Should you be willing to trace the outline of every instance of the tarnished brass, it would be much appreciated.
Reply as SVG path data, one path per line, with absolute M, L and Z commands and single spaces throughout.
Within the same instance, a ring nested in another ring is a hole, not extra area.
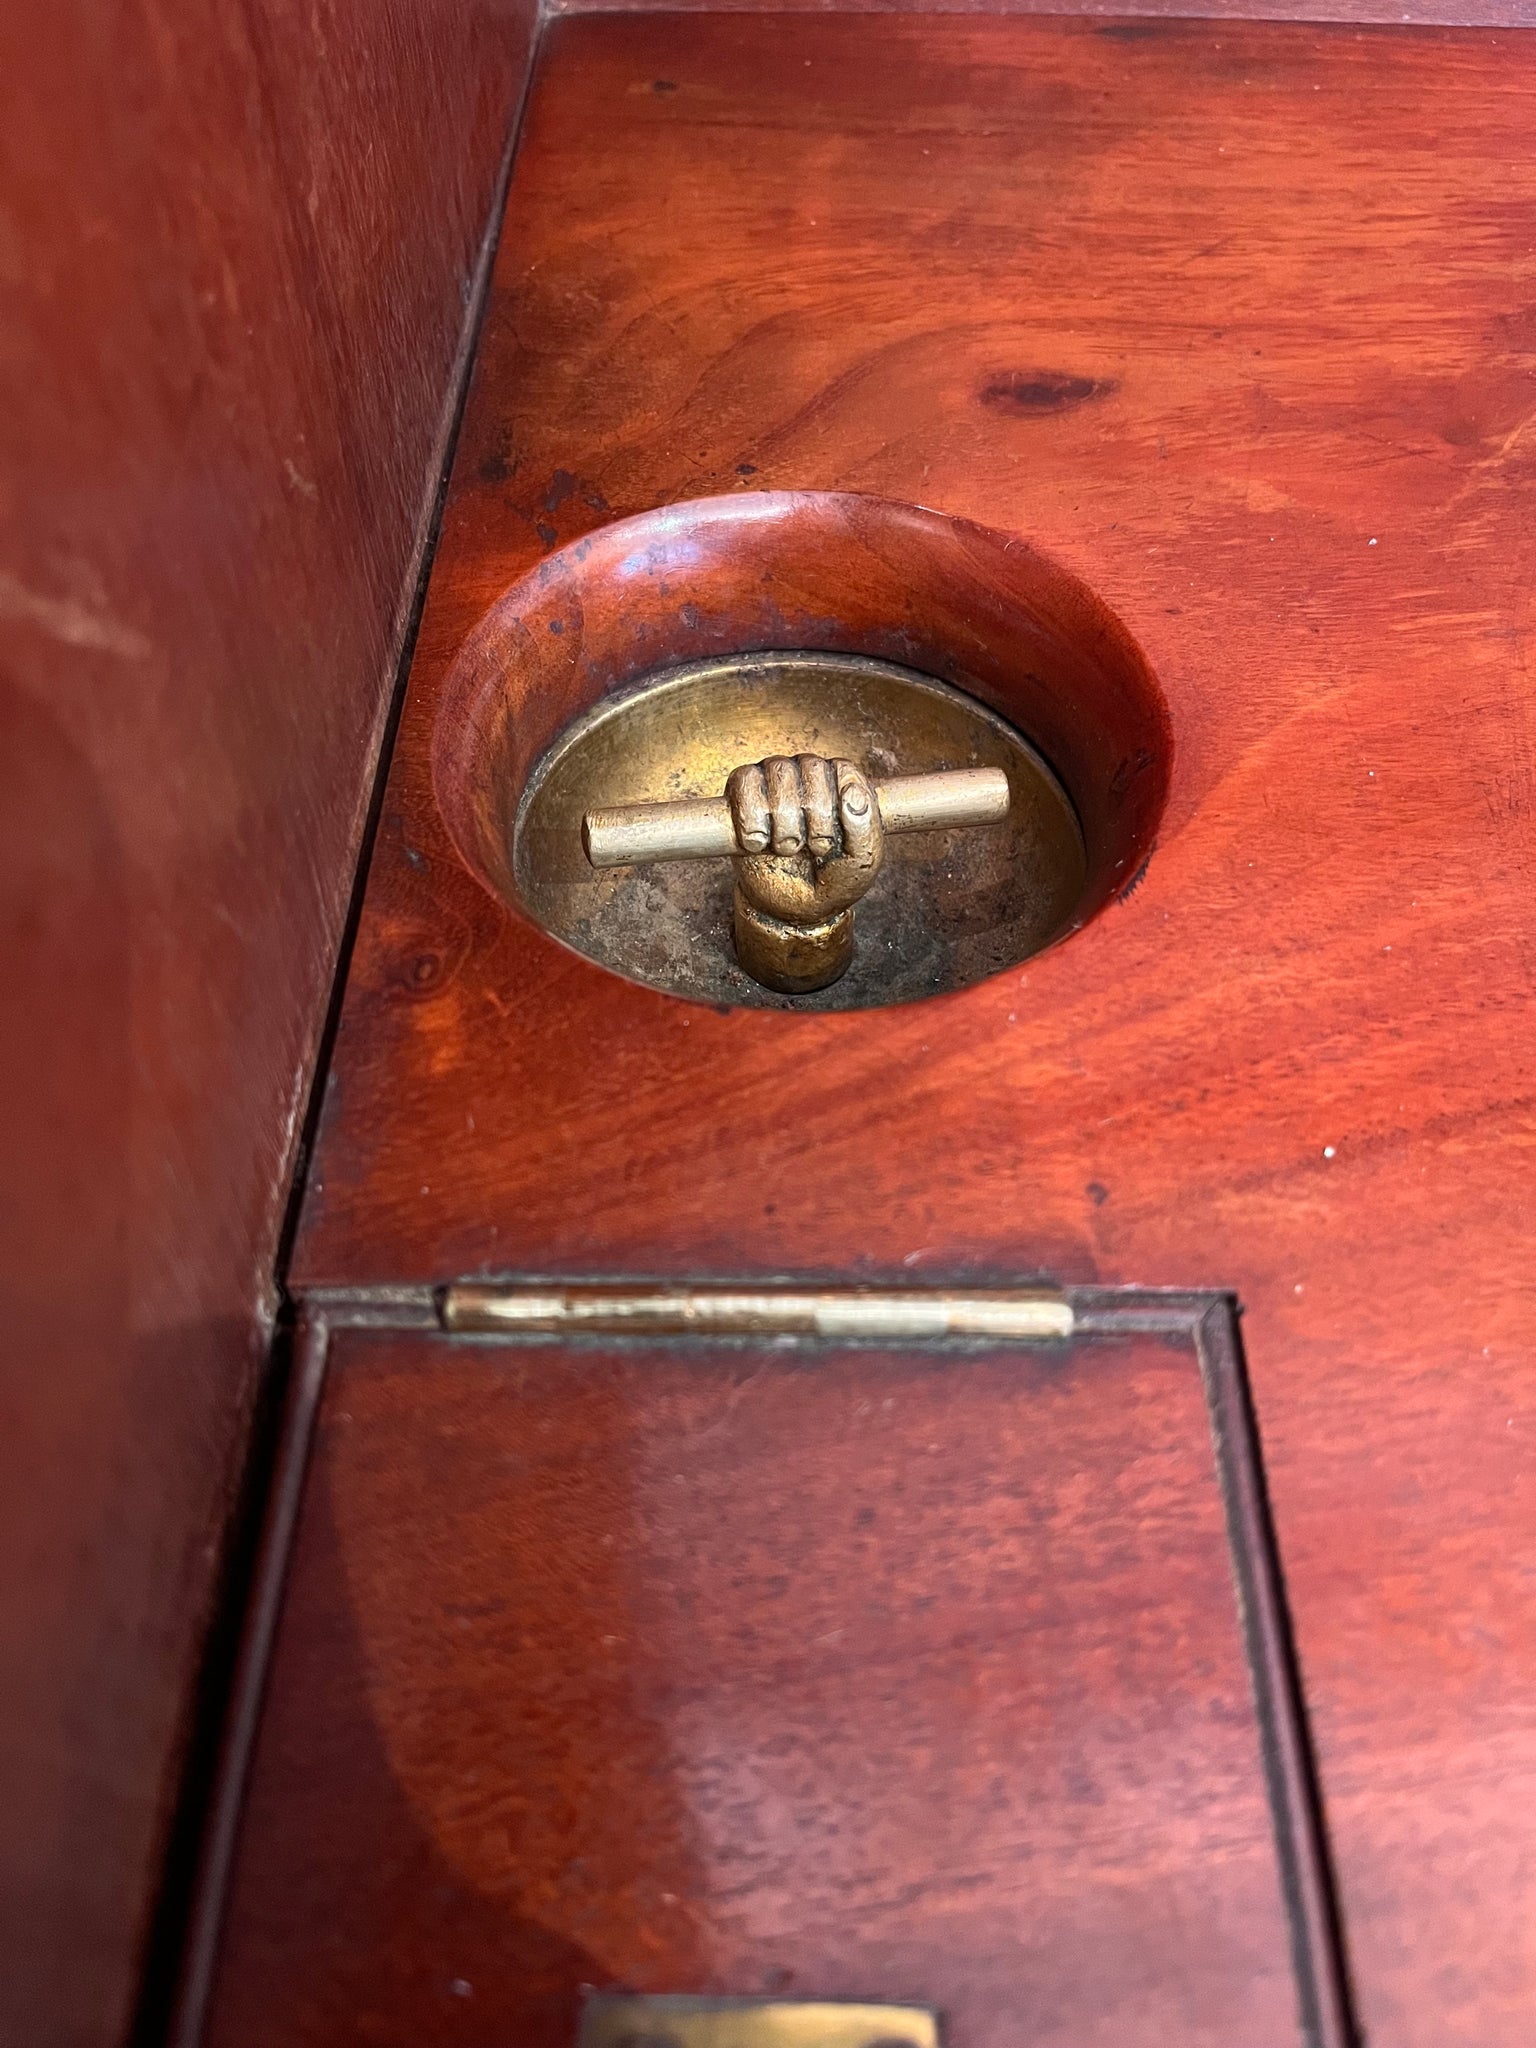
M 705 661 L 657 674 L 605 700 L 563 734 L 531 775 L 514 822 L 513 861 L 519 895 L 531 914 L 567 944 L 630 977 L 679 994 L 739 1004 L 853 1008 L 956 989 L 1025 957 L 1070 929 L 1087 877 L 1083 841 L 1070 800 L 1029 742 L 982 704 L 935 679 L 864 657 L 794 652 Z M 738 770 L 760 773 L 768 844 L 754 851 L 740 836 L 727 785 Z M 845 790 L 874 790 L 881 848 L 875 862 L 850 853 Z M 799 821 L 799 847 L 775 847 L 767 770 L 773 762 L 778 802 Z M 651 843 L 638 865 L 607 866 L 613 856 L 635 860 L 635 810 L 682 806 L 644 824 Z M 983 780 L 926 788 L 930 776 L 991 771 Z M 956 823 L 985 797 L 987 830 Z M 832 806 L 823 769 L 845 786 Z M 1007 787 L 1007 810 L 999 818 L 999 773 Z M 858 902 L 856 946 L 848 914 Z
M 728 797 L 593 809 L 586 814 L 582 827 L 584 849 L 593 867 L 606 868 L 647 861 L 719 858 L 764 848 L 743 848 L 738 842 L 735 817 Z M 878 780 L 873 784 L 885 833 L 898 833 L 1000 822 L 1007 817 L 1011 799 L 1006 774 L 999 768 L 944 771 Z
M 440 1299 L 440 1319 L 447 1330 L 511 1335 L 694 1335 L 707 1338 L 806 1337 L 837 1341 L 915 1342 L 954 1339 L 1039 1342 L 1069 1339 L 1076 1328 L 1073 1306 L 1063 1295 L 1041 1289 L 876 1289 L 734 1288 L 727 1285 L 653 1286 L 460 1283 L 446 1288 Z
M 629 1995 L 593 1995 L 584 2007 L 576 2048 L 940 2048 L 936 2016 L 926 2009 L 908 2006 L 821 2002 Z
M 594 868 L 630 861 L 735 856 L 733 930 L 739 963 L 762 985 L 788 994 L 827 988 L 847 970 L 854 949 L 854 907 L 879 876 L 887 831 L 995 823 L 1006 818 L 1010 799 L 1006 775 L 999 769 L 961 770 L 872 784 L 854 762 L 805 753 L 740 766 L 731 774 L 722 800 L 589 811 L 583 821 L 583 843 Z
M 854 951 L 854 921 L 852 908 L 827 920 L 803 924 L 774 917 L 749 900 L 738 882 L 732 905 L 732 925 L 736 956 L 745 970 L 762 986 L 788 994 L 804 994 L 830 987 L 848 970 Z
M 806 754 L 739 766 L 728 779 L 727 792 L 740 852 L 734 864 L 733 931 L 738 960 L 757 982 L 780 992 L 800 994 L 830 986 L 848 969 L 854 946 L 854 907 L 876 880 L 884 857 L 884 831 L 878 801 L 862 770 L 851 761 Z
M 854 907 L 876 880 L 883 860 L 885 835 L 879 802 L 864 772 L 852 761 L 802 753 L 795 757 L 777 756 L 737 767 L 728 779 L 726 793 L 736 847 L 733 931 L 738 961 L 758 983 L 783 993 L 800 994 L 830 986 L 847 970 L 854 949 Z

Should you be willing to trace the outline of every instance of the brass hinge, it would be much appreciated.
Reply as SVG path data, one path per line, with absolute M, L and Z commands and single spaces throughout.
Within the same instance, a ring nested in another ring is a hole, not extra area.
M 447 1287 L 438 1298 L 441 1325 L 451 1331 L 535 1335 L 693 1335 L 705 1337 L 805 1337 L 849 1341 L 926 1341 L 959 1338 L 1033 1342 L 1069 1339 L 1075 1330 L 1073 1306 L 1063 1295 L 1048 1290 L 1007 1288 L 960 1290 L 635 1285 L 457 1284 Z
M 940 2048 L 936 2020 L 931 2011 L 907 2006 L 775 2000 L 718 1999 L 679 1996 L 591 1995 L 584 2010 L 576 2048 Z

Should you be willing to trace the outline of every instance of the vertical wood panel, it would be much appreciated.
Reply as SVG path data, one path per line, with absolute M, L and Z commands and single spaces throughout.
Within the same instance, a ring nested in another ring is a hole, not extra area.
M 223 1516 L 270 1307 L 270 1273 L 296 1135 L 334 963 L 411 574 L 483 237 L 526 68 L 533 10 L 527 0 L 128 5 L 20 0 L 0 23 L 0 508 L 0 896 L 7 990 L 0 1011 L 0 1237 L 7 1338 L 0 1438 L 0 2044 L 92 2048 L 120 2037 L 127 2017 Z

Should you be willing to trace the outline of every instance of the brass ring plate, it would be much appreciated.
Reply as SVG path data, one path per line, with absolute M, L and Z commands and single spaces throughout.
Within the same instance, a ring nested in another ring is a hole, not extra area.
M 629 978 L 695 1000 L 784 1009 L 849 1009 L 909 1001 L 967 986 L 1030 956 L 1072 928 L 1088 876 L 1083 837 L 1071 801 L 1044 760 L 1019 733 L 984 705 L 944 683 L 888 663 L 853 655 L 789 652 L 706 660 L 663 672 L 600 704 L 564 732 L 536 767 L 519 806 L 512 857 L 519 896 L 531 916 L 573 949 Z M 731 941 L 732 866 L 728 860 L 647 864 L 598 872 L 582 853 L 581 818 L 590 808 L 720 794 L 733 768 L 770 755 L 803 753 L 852 758 L 877 778 L 987 765 L 1008 774 L 1013 803 L 1006 824 L 893 836 L 879 881 L 858 909 L 854 962 L 841 981 L 809 995 L 785 996 L 759 986 L 737 964 Z

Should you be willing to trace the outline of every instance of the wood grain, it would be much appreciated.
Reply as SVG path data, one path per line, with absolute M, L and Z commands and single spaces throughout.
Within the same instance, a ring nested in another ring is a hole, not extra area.
M 548 10 L 551 15 L 628 12 L 723 12 L 826 13 L 1034 15 L 1133 20 L 1148 18 L 1250 20 L 1386 25 L 1536 27 L 1536 4 L 1531 0 L 1080 0 L 966 0 L 553 0 Z
M 424 2036 L 568 2048 L 582 1986 L 903 1999 L 941 2007 L 951 2048 L 1100 2043 L 1294 2044 L 1296 1996 L 1200 1376 L 1190 1347 L 1148 1337 L 1026 1353 L 486 1344 L 416 1334 L 340 1332 L 325 1398 L 259 1741 L 210 2044 L 414 2043 Z
M 3 1145 L 0 1208 L 7 1346 L 0 1448 L 0 2041 L 18 2048 L 103 2048 L 127 2026 L 221 1533 L 273 1302 L 272 1263 L 447 405 L 469 292 L 526 66 L 532 5 L 247 7 L 229 0 L 190 10 L 21 3 L 0 24 L 0 389 L 0 667 Z
M 557 23 L 536 92 L 358 947 L 296 1272 L 306 1285 L 525 1272 L 990 1274 L 1233 1287 L 1240 1293 L 1367 2029 L 1386 2048 L 1522 2039 L 1536 2013 L 1536 1886 L 1525 1818 L 1536 1792 L 1532 1344 L 1529 1035 L 1536 734 L 1529 687 L 1536 178 L 1525 143 L 1536 53 L 1519 34 L 960 19 L 668 19 L 620 16 Z M 1095 588 L 1143 646 L 1169 700 L 1176 754 L 1160 845 L 1134 894 L 1026 970 L 927 1007 L 838 1018 L 713 1013 L 605 979 L 503 912 L 455 856 L 429 787 L 430 726 L 446 667 L 511 582 L 609 518 L 731 489 L 859 491 L 922 504 L 1028 540 Z

